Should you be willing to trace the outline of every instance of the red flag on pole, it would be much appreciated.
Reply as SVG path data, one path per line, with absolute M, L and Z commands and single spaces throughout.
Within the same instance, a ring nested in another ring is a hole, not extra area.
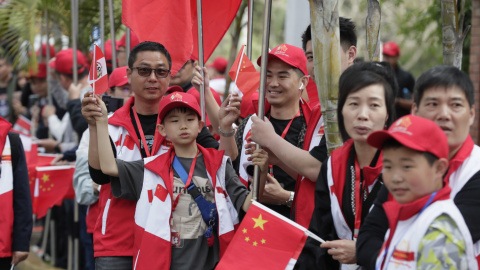
M 259 88 L 260 78 L 260 73 L 256 71 L 255 67 L 245 53 L 245 45 L 243 45 L 232 66 L 229 72 L 229 75 L 239 89 L 243 95 L 243 100 L 247 101 L 252 94 Z
M 271 210 L 254 200 L 248 211 L 216 269 L 292 269 L 303 247 L 308 236 L 314 235 L 303 227 Z
M 100 48 L 94 43 L 94 58 L 91 65 L 89 72 L 88 81 L 91 86 L 92 86 L 94 94 L 102 94 L 108 90 L 108 78 L 106 61 L 104 56 Z
M 173 61 L 171 69 L 173 75 L 190 59 L 198 59 L 198 45 L 196 0 L 159 0 L 155 1 L 147 0 L 122 0 L 122 17 L 123 23 L 135 32 L 140 41 L 155 41 L 164 45 L 169 52 Z M 236 15 L 242 0 L 209 0 L 207 1 L 202 1 L 204 53 L 204 61 L 207 61 L 225 34 Z M 155 18 L 154 23 L 151 18 Z
M 73 176 L 75 168 L 74 165 L 67 165 L 63 166 L 56 166 L 36 167 L 36 177 L 33 202 L 34 202 L 33 209 L 38 218 L 45 216 L 48 210 L 55 205 L 61 205 L 63 199 L 69 199 L 73 198 L 72 194 L 74 194 L 73 187 Z

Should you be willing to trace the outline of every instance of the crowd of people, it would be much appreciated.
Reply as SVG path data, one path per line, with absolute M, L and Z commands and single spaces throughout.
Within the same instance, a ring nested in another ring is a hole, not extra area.
M 79 232 L 83 251 L 82 268 L 87 269 L 215 269 L 251 204 L 254 166 L 259 165 L 259 201 L 279 214 L 307 228 L 326 242 L 322 244 L 308 237 L 293 269 L 478 269 L 480 225 L 475 215 L 480 208 L 479 150 L 468 133 L 475 117 L 474 88 L 467 74 L 452 66 L 436 66 L 425 72 L 416 80 L 399 66 L 400 47 L 392 41 L 383 45 L 383 62 L 357 62 L 357 39 L 354 21 L 340 17 L 341 74 L 338 85 L 337 120 L 343 146 L 328 153 L 322 112 L 315 86 L 314 60 L 310 25 L 302 34 L 302 49 L 288 44 L 278 45 L 268 53 L 265 101 L 261 101 L 258 94 L 244 100 L 235 92 L 225 97 L 227 60 L 219 57 L 202 70 L 193 59 L 187 61 L 180 70 L 172 74 L 172 60 L 168 51 L 162 44 L 150 41 L 140 42 L 133 33 L 127 60 L 124 35 L 115 48 L 105 47 L 109 76 L 109 91 L 102 97 L 93 93 L 87 77 L 89 68 L 87 56 L 68 48 L 55 54 L 54 47 L 43 45 L 36 54 L 55 56 L 49 63 L 42 62 L 26 76 L 26 83 L 13 74 L 11 61 L 6 57 L 0 59 L 0 140 L 3 147 L 0 188 L 10 192 L 8 196 L 0 195 L 0 200 L 13 200 L 12 212 L 2 213 L 2 225 L 14 234 L 0 236 L 0 268 L 16 264 L 28 256 L 32 212 L 23 152 L 18 136 L 8 131 L 12 123 L 21 115 L 32 120 L 39 146 L 47 152 L 60 154 L 52 163 L 75 162 L 73 182 L 77 202 L 81 205 Z M 66 201 L 54 210 L 54 218 L 60 221 L 71 214 L 72 202 Z M 201 118 L 199 90 L 205 86 L 205 119 Z M 111 70 L 111 52 L 113 48 L 118 52 L 118 68 Z M 59 229 L 59 238 L 68 233 L 70 224 L 65 222 Z M 257 117 L 259 102 L 265 103 L 265 118 Z M 66 268 L 66 257 L 59 256 L 57 266 Z M 79 64 L 75 67 L 71 63 L 75 53 Z M 78 84 L 73 83 L 73 72 L 78 73 Z M 47 81 L 47 64 L 52 71 Z

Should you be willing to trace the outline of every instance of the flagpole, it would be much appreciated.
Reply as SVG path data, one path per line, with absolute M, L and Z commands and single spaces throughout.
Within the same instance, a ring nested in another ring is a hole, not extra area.
M 77 85 L 78 81 L 78 75 L 77 66 L 78 62 L 77 55 L 77 28 L 78 20 L 76 12 L 77 8 L 77 1 L 75 0 L 71 0 L 71 11 L 72 23 L 71 21 L 72 27 L 72 39 L 73 59 L 73 80 L 74 85 Z
M 247 41 L 247 56 L 251 61 L 252 55 L 252 48 L 253 28 L 253 14 L 254 0 L 249 0 L 248 7 L 248 22 Z
M 203 80 L 205 81 L 205 75 L 203 70 L 204 64 L 203 40 L 203 32 L 202 11 L 202 0 L 197 0 L 197 17 L 198 45 L 198 57 L 199 65 L 201 69 L 201 75 Z M 205 87 L 203 83 L 200 88 L 200 101 L 201 115 L 201 119 L 206 122 L 205 107 Z
M 95 77 L 96 71 L 96 45 L 94 42 L 94 44 L 93 51 L 94 49 L 93 58 L 93 64 L 92 62 L 93 68 L 93 72 L 92 77 L 91 79 L 95 82 L 91 85 L 93 85 L 93 94 L 95 97 L 95 87 L 96 81 Z
M 237 94 L 240 90 L 237 85 L 237 81 L 239 73 L 243 59 L 243 58 L 245 51 L 245 46 L 242 46 L 242 51 L 240 59 L 238 64 L 237 69 L 236 75 L 234 83 L 235 85 L 236 90 L 237 88 Z
M 104 0 L 99 0 L 100 16 L 100 30 L 101 48 L 103 53 L 105 54 L 105 23 L 104 19 L 105 15 L 104 2 Z
M 264 26 L 262 46 L 261 68 L 260 85 L 259 90 L 258 117 L 263 120 L 264 117 L 265 101 L 266 75 L 267 71 L 269 41 L 270 31 L 271 9 L 272 0 L 265 0 L 264 19 Z M 254 179 L 253 184 L 252 197 L 254 200 L 258 200 L 258 196 L 260 172 L 260 168 L 257 164 L 254 168 Z M 256 149 L 261 149 L 260 145 L 256 143 Z
M 126 42 L 125 47 L 125 57 L 127 64 L 130 52 L 132 48 L 131 47 L 131 32 L 130 28 L 127 27 L 126 34 L 126 39 L 125 37 Z
M 48 11 L 49 10 L 45 9 L 45 16 L 46 42 L 46 58 L 45 60 L 47 72 L 47 101 L 50 106 L 53 106 L 53 102 L 50 88 L 48 82 L 50 79 L 50 73 L 51 69 L 49 65 L 49 62 L 51 57 L 50 53 L 49 34 L 49 26 Z
M 117 67 L 116 45 L 115 32 L 114 17 L 113 4 L 113 0 L 108 0 L 109 10 L 110 30 L 111 37 L 112 51 L 112 70 L 116 69 Z

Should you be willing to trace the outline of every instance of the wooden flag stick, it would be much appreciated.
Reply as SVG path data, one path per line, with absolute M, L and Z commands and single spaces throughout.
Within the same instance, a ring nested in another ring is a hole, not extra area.
M 265 0 L 264 17 L 264 26 L 262 46 L 261 68 L 260 83 L 259 95 L 258 112 L 258 117 L 263 120 L 265 112 L 264 113 L 265 104 L 266 78 L 269 48 L 270 25 L 271 19 L 271 10 L 272 0 Z M 259 183 L 260 175 L 260 168 L 257 164 L 254 168 L 254 177 L 252 193 L 252 197 L 254 200 L 258 200 Z M 260 145 L 256 143 L 256 149 L 261 149 Z

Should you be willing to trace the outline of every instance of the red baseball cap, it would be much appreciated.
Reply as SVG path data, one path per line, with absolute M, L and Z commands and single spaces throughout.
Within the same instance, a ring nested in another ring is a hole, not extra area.
M 54 68 L 57 72 L 65 74 L 73 74 L 73 48 L 68 48 L 57 53 L 55 60 L 50 62 L 50 67 Z M 88 64 L 85 57 L 81 52 L 77 50 L 77 61 L 78 73 L 82 73 L 87 67 L 88 69 Z
M 218 57 L 214 59 L 214 61 L 207 67 L 212 67 L 222 74 L 225 73 L 228 64 L 228 60 L 222 57 Z
M 448 159 L 449 155 L 449 148 L 447 136 L 435 122 L 418 116 L 411 115 L 407 115 L 400 118 L 390 126 L 388 130 L 375 131 L 368 136 L 367 140 L 368 144 L 378 149 L 382 148 L 385 141 L 390 138 L 394 139 L 404 146 L 411 149 L 422 152 L 428 152 L 439 158 L 444 158 Z
M 37 58 L 40 54 L 40 50 L 41 52 L 43 57 L 46 57 L 46 50 L 47 44 L 43 43 L 41 46 L 41 50 L 40 47 L 36 52 Z M 54 47 L 53 46 L 49 44 L 49 50 L 50 56 L 51 58 L 55 57 L 56 52 Z
M 168 87 L 165 95 L 165 96 L 172 93 L 177 92 L 183 92 L 183 88 L 177 85 L 175 85 Z
M 397 43 L 391 41 L 383 44 L 383 54 L 391 56 L 399 56 L 400 54 L 400 49 Z
M 158 118 L 161 122 L 168 112 L 177 107 L 185 107 L 193 110 L 198 115 L 200 120 L 201 114 L 200 107 L 194 96 L 187 93 L 175 92 L 164 97 L 159 104 L 160 109 Z
M 38 63 L 38 68 L 36 73 L 34 72 L 32 68 L 30 68 L 29 73 L 29 77 L 44 78 L 48 77 L 47 76 L 47 70 L 46 63 Z
M 304 52 L 301 48 L 291 45 L 287 44 L 283 44 L 276 47 L 268 53 L 268 60 L 275 58 L 279 59 L 293 67 L 300 69 L 304 75 L 308 75 L 307 64 L 307 60 Z M 257 65 L 261 66 L 261 55 L 257 61 Z
M 118 86 L 122 86 L 128 83 L 127 73 L 126 69 L 127 71 L 128 66 L 123 66 L 125 67 L 120 67 L 115 69 L 111 74 L 108 81 L 108 86 L 109 88 Z
M 140 43 L 139 39 L 133 31 L 130 31 L 130 50 L 134 48 L 134 47 Z M 118 50 L 120 46 L 125 47 L 126 47 L 126 33 L 124 33 L 122 37 L 116 44 L 116 50 Z

